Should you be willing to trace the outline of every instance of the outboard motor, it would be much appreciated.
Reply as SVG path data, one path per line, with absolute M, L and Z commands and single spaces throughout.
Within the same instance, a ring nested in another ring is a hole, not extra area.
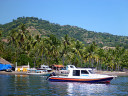
M 56 75 L 53 71 L 49 76 L 47 76 L 46 80 L 50 79 L 48 78 L 52 76 L 56 76 Z

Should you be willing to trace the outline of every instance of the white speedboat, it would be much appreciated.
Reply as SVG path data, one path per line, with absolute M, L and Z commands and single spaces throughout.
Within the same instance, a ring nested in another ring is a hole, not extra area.
M 69 70 L 69 74 L 66 76 L 52 76 L 52 74 L 50 75 L 48 79 L 49 81 L 62 82 L 78 82 L 93 83 L 110 83 L 111 80 L 115 77 L 117 76 L 113 76 L 105 75 L 95 74 L 93 73 L 91 68 L 72 68 Z

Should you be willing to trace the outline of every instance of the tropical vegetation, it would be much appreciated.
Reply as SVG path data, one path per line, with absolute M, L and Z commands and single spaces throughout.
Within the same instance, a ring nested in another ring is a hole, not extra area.
M 48 22 L 47 21 L 48 25 L 45 25 L 46 21 L 40 20 L 30 17 L 32 18 L 25 18 L 23 17 L 19 19 L 30 19 L 29 24 L 25 24 L 24 22 L 28 22 L 25 20 L 21 23 L 16 23 L 15 25 L 16 20 L 13 20 L 13 26 L 9 23 L 4 25 L 0 25 L 2 26 L 0 30 L 0 56 L 14 64 L 16 63 L 14 62 L 18 62 L 18 65 L 25 65 L 29 63 L 31 67 L 38 67 L 42 64 L 45 64 L 50 66 L 54 64 L 64 64 L 62 65 L 72 64 L 78 67 L 94 67 L 98 69 L 99 70 L 112 70 L 110 71 L 117 70 L 121 70 L 124 68 L 128 68 L 128 49 L 126 48 L 127 44 L 127 39 L 128 37 L 119 36 L 115 36 L 115 38 L 117 38 L 117 41 L 121 40 L 123 40 L 119 42 L 126 42 L 121 45 L 121 43 L 116 45 L 111 38 L 111 36 L 114 37 L 114 35 L 109 35 L 108 34 L 110 41 L 111 40 L 110 46 L 106 48 L 102 47 L 105 42 L 103 42 L 101 47 L 97 41 L 99 37 L 94 41 L 96 42 L 90 40 L 91 42 L 87 44 L 87 41 L 86 43 L 80 39 L 77 39 L 82 36 L 77 34 L 83 34 L 78 32 L 75 29 L 81 30 L 85 30 L 80 28 L 76 27 L 70 31 L 69 32 L 72 26 L 68 27 L 70 25 L 62 26 L 61 26 L 57 24 L 51 24 L 50 30 L 48 31 L 44 30 L 46 29 L 50 29 L 48 27 L 50 23 Z M 39 26 L 35 25 L 37 29 L 37 27 L 44 27 L 41 32 L 38 31 L 32 27 L 36 19 L 37 23 L 38 22 L 43 24 L 39 24 Z M 75 33 L 71 33 L 76 31 L 76 35 L 78 38 L 76 38 L 70 35 L 75 35 Z M 57 28 L 62 31 L 62 34 L 55 29 Z M 66 27 L 70 29 L 65 29 L 65 33 L 64 34 L 64 29 L 60 28 L 61 27 L 65 28 Z M 93 38 L 92 34 L 93 32 L 87 34 L 90 34 L 90 38 L 92 37 Z M 95 34 L 101 34 L 99 33 L 95 33 L 94 35 L 96 36 Z M 83 39 L 86 41 L 87 39 L 88 38 Z M 11 26 L 9 27 L 4 27 L 6 26 Z M 67 34 L 67 30 L 68 32 L 70 34 Z M 43 31 L 43 34 L 40 33 Z M 27 25 L 31 25 L 31 27 L 29 26 Z

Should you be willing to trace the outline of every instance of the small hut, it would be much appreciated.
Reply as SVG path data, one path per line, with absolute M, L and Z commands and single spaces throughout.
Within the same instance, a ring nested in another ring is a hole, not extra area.
M 20 72 L 27 72 L 30 68 L 29 62 L 28 61 L 28 65 L 17 66 L 17 62 L 16 61 L 16 66 L 15 71 Z
M 1 57 L 0 58 L 0 70 L 5 70 L 9 68 L 11 69 L 15 66 Z

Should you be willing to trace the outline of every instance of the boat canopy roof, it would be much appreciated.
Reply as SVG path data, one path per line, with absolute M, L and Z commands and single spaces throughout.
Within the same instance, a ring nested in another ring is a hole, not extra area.
M 59 67 L 57 68 L 65 67 L 62 65 L 53 65 L 55 67 Z
M 77 68 L 75 69 L 71 69 L 74 70 L 93 70 L 90 68 Z
M 50 67 L 46 65 L 45 65 L 41 65 L 41 67 Z

